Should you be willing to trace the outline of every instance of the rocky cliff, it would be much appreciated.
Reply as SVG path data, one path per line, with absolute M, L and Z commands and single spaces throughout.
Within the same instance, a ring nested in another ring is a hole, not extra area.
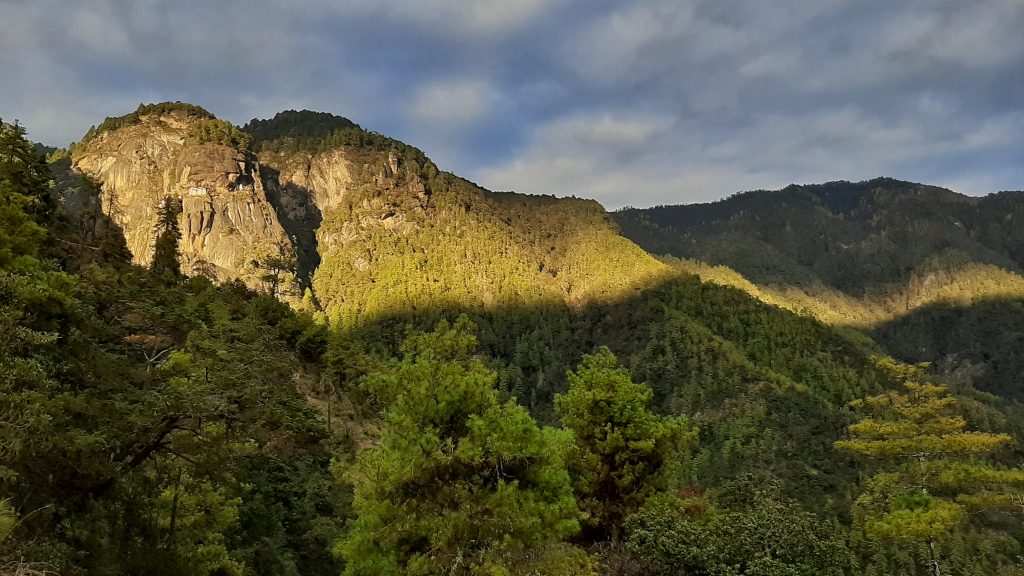
M 221 280 L 238 278 L 254 286 L 263 286 L 264 262 L 271 258 L 294 259 L 295 251 L 291 240 L 287 237 L 267 196 L 258 164 L 247 151 L 224 143 L 207 142 L 195 137 L 196 127 L 209 120 L 186 110 L 171 110 L 160 113 L 140 114 L 134 122 L 108 131 L 102 131 L 72 148 L 71 169 L 93 178 L 101 186 L 100 201 L 102 212 L 120 227 L 136 263 L 146 265 L 152 258 L 159 208 L 166 198 L 180 199 L 179 227 L 181 232 L 180 251 L 183 271 L 191 275 L 200 274 Z

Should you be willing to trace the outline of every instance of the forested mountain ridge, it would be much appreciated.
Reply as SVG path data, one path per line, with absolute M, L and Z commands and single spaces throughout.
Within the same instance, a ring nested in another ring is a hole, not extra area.
M 1003 192 L 983 197 L 968 197 L 945 189 L 889 179 L 878 179 L 858 183 L 840 182 L 743 193 L 715 203 L 621 210 L 613 215 L 626 235 L 652 253 L 672 256 L 685 261 L 666 260 L 678 268 L 742 288 L 767 301 L 816 316 L 826 322 L 863 329 L 904 360 L 939 363 L 944 373 L 970 378 L 985 389 L 1016 396 L 1022 393 L 1017 377 L 1024 348 L 1021 307 L 1024 296 L 1024 234 L 1024 192 Z M 722 269 L 701 265 L 727 266 L 744 278 Z
M 1017 574 L 1024 533 L 1002 511 L 1006 498 L 961 502 L 952 487 L 972 458 L 946 463 L 934 508 L 928 495 L 898 492 L 882 505 L 854 504 L 887 488 L 859 481 L 886 466 L 834 449 L 854 420 L 848 403 L 927 381 L 919 370 L 893 361 L 869 340 L 658 263 L 622 237 L 596 202 L 491 193 L 432 169 L 420 152 L 332 117 L 295 113 L 239 131 L 219 123 L 199 135 L 237 151 L 264 180 L 264 190 L 300 260 L 317 248 L 307 306 L 283 304 L 288 262 L 239 283 L 186 275 L 180 212 L 157 206 L 149 268 L 138 267 L 114 218 L 79 207 L 101 206 L 104 184 L 68 171 L 68 157 L 55 153 L 48 168 L 15 126 L 0 133 L 0 428 L 0 571 L 52 570 L 64 574 L 496 574 L 514 576 L 611 574 L 920 574 L 926 541 L 893 541 L 874 530 L 890 511 L 920 530 L 939 525 L 935 547 L 945 567 L 964 575 Z M 1007 434 L 1020 435 L 1024 420 L 1013 406 L 965 387 L 932 407 L 943 427 L 971 427 L 1005 468 L 1021 461 Z M 990 474 L 983 497 L 1022 479 L 1015 469 L 976 467 Z M 93 137 L 147 124 L 145 113 L 113 120 Z M 344 177 L 357 184 L 337 197 L 317 181 Z M 316 210 L 282 210 L 283 198 L 315 198 Z M 293 224 L 318 211 L 323 225 L 306 232 Z M 192 106 L 155 105 L 159 109 L 201 116 Z M 352 164 L 327 173 L 332 155 Z M 302 124 L 328 125 L 309 137 Z
M 239 278 L 256 288 L 271 287 L 274 293 L 297 300 L 306 292 L 308 305 L 351 323 L 357 316 L 387 315 L 390 311 L 458 304 L 497 307 L 539 302 L 560 302 L 571 307 L 620 297 L 669 275 L 670 270 L 621 237 L 601 206 L 592 201 L 495 194 L 437 168 L 419 149 L 363 129 L 345 118 L 311 111 L 287 111 L 267 120 L 253 120 L 240 129 L 191 104 L 167 103 L 141 106 L 134 113 L 104 121 L 70 149 L 70 174 L 82 174 L 101 188 L 98 206 L 82 204 L 76 193 L 82 183 L 67 175 L 65 205 L 92 221 L 109 219 L 124 232 L 135 263 L 150 263 L 163 204 L 172 202 L 181 239 L 182 264 L 186 273 L 220 279 Z
M 495 308 L 544 303 L 576 306 L 621 298 L 670 275 L 670 271 L 621 236 L 603 208 L 593 201 L 490 192 L 464 179 L 440 170 L 418 149 L 363 129 L 339 117 L 305 111 L 281 113 L 271 120 L 252 121 L 243 128 L 254 136 L 254 148 L 265 175 L 265 186 L 302 253 L 316 257 L 316 265 L 306 265 L 316 297 L 331 316 L 350 324 L 357 317 L 385 316 L 396 311 L 461 306 Z
M 943 252 L 962 252 L 973 262 L 994 265 L 1018 274 L 1024 269 L 1024 235 L 1019 224 L 1024 218 L 1024 192 L 1005 192 L 984 197 L 968 197 L 942 188 L 883 178 L 856 183 L 844 182 L 801 186 L 793 185 L 778 191 L 747 191 L 713 203 L 621 210 L 612 214 L 627 235 L 640 241 L 647 251 L 728 265 L 757 284 L 795 284 L 809 286 L 818 283 L 854 296 L 871 296 L 872 290 L 909 281 L 913 274 Z M 769 252 L 761 257 L 738 258 L 738 254 L 756 242 Z

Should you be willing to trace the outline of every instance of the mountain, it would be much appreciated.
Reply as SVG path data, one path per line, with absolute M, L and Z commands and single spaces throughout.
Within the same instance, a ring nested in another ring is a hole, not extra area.
M 192 104 L 167 103 L 143 106 L 129 115 L 106 120 L 70 149 L 70 171 L 86 176 L 100 186 L 99 212 L 123 231 L 134 262 L 147 266 L 152 257 L 160 208 L 166 200 L 180 203 L 178 220 L 183 271 L 218 279 L 239 278 L 260 289 L 270 281 L 283 296 L 297 299 L 305 289 L 334 318 L 372 317 L 393 310 L 439 307 L 455 302 L 487 307 L 554 301 L 571 306 L 621 297 L 666 276 L 670 270 L 618 235 L 615 225 L 597 202 L 491 192 L 437 168 L 419 149 L 365 130 L 345 118 L 323 113 L 287 111 L 267 120 L 253 120 L 240 130 Z
M 466 180 L 440 170 L 419 149 L 362 129 L 343 118 L 305 111 L 281 113 L 271 120 L 253 120 L 242 129 L 254 136 L 254 146 L 270 201 L 278 208 L 284 226 L 304 256 L 303 268 L 316 297 L 331 316 L 349 325 L 357 318 L 381 317 L 395 311 L 452 307 L 491 308 L 553 303 L 574 307 L 625 297 L 669 275 L 669 270 L 622 237 L 606 212 L 594 201 L 490 192 Z
M 678 268 L 744 289 L 764 300 L 837 324 L 863 329 L 903 360 L 936 363 L 945 374 L 972 379 L 982 388 L 1019 397 L 1024 391 L 1017 380 L 1019 359 L 1024 353 L 1024 317 L 1021 304 L 1024 299 L 1024 192 L 1003 192 L 976 199 L 941 188 L 883 178 L 859 183 L 841 182 L 741 193 L 715 203 L 621 210 L 613 215 L 626 235 L 650 252 L 675 257 L 666 260 Z
M 345 118 L 321 112 L 287 111 L 237 128 L 188 103 L 145 105 L 130 115 L 108 119 L 70 149 L 70 172 L 84 174 L 99 191 L 101 216 L 122 227 L 135 263 L 146 263 L 156 237 L 160 202 L 180 200 L 181 255 L 186 273 L 222 280 L 239 277 L 252 288 L 280 296 L 309 311 L 323 312 L 333 329 L 347 338 L 396 355 L 408 325 L 427 331 L 439 320 L 466 314 L 477 325 L 480 344 L 498 367 L 498 389 L 516 398 L 542 422 L 554 422 L 553 397 L 566 388 L 565 373 L 596 346 L 608 345 L 654 393 L 655 404 L 666 413 L 690 412 L 702 429 L 702 463 L 693 474 L 707 478 L 727 477 L 745 469 L 774 469 L 800 499 L 841 511 L 849 504 L 839 487 L 854 482 L 830 446 L 845 425 L 844 404 L 862 395 L 897 384 L 900 372 L 879 361 L 875 343 L 758 302 L 742 292 L 699 281 L 689 272 L 660 262 L 621 235 L 611 216 L 595 201 L 492 192 L 438 168 L 421 150 L 363 128 Z M 259 266 L 269 260 L 282 261 L 280 279 Z

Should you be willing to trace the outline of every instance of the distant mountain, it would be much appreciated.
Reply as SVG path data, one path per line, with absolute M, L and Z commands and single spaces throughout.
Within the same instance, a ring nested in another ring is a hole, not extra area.
M 1018 376 L 1024 345 L 1024 192 L 1004 192 L 979 198 L 965 196 L 942 188 L 883 178 L 858 183 L 840 182 L 741 193 L 715 203 L 621 210 L 613 215 L 625 235 L 652 253 L 683 259 L 671 262 L 678 268 L 745 289 L 765 301 L 810 314 L 830 323 L 862 328 L 901 358 L 912 362 L 937 362 L 944 373 L 970 378 L 983 388 L 1016 396 L 1024 395 Z

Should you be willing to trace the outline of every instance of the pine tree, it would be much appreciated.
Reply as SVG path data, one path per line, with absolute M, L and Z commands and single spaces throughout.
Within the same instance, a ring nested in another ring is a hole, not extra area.
M 379 446 L 361 454 L 350 478 L 355 486 L 354 508 L 357 517 L 337 549 L 347 560 L 346 575 L 509 574 L 518 561 L 539 549 L 555 549 L 558 542 L 578 531 L 578 513 L 565 463 L 568 438 L 557 430 L 539 428 L 524 409 L 510 401 L 502 402 L 493 388 L 497 375 L 472 355 L 477 343 L 463 321 L 452 327 L 442 321 L 435 333 L 410 336 L 403 346 L 404 358 L 385 373 L 369 378 L 366 387 L 390 405 L 384 412 L 385 428 Z
M 849 439 L 837 441 L 835 447 L 875 458 L 883 462 L 882 470 L 868 480 L 863 493 L 855 502 L 857 519 L 870 539 L 900 543 L 926 544 L 932 575 L 941 575 L 941 562 L 936 547 L 951 531 L 967 523 L 969 512 L 1018 508 L 1020 503 L 1009 492 L 1008 488 L 1024 485 L 1024 470 L 1002 468 L 986 461 L 987 456 L 1009 444 L 1012 439 L 1009 435 L 967 430 L 967 421 L 953 412 L 956 402 L 946 387 L 907 381 L 904 392 L 891 392 L 856 401 L 851 406 L 870 413 L 849 427 Z
M 640 506 L 649 494 L 663 486 L 662 469 L 684 443 L 694 440 L 697 432 L 690 430 L 686 418 L 659 417 L 646 408 L 653 394 L 646 385 L 633 383 L 627 370 L 618 366 L 617 360 L 608 348 L 602 347 L 593 355 L 587 355 L 576 372 L 568 372 L 569 391 L 555 397 L 556 410 L 564 426 L 574 433 L 576 444 L 570 460 L 570 466 L 581 507 L 591 515 L 589 523 L 594 536 L 599 539 L 610 535 L 614 541 L 625 517 Z
M 21 126 L 5 124 L 0 120 L 0 266 L 11 264 L 16 258 L 36 255 L 40 243 L 45 236 L 45 229 L 40 225 L 46 223 L 51 206 L 49 179 L 50 173 L 45 163 L 25 137 L 25 131 Z
M 178 218 L 181 211 L 181 202 L 174 198 L 168 197 L 160 203 L 158 214 L 157 235 L 154 246 L 154 254 L 151 266 L 153 272 L 169 281 L 178 281 L 182 276 L 179 257 L 179 243 L 181 236 Z

